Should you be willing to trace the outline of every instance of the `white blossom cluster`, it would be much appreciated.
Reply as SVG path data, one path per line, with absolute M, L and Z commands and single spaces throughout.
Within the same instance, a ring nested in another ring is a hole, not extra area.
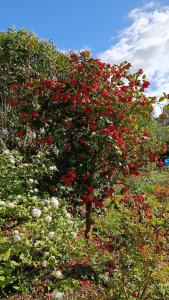
M 56 290 L 54 290 L 51 295 L 51 299 L 56 300 L 61 300 L 63 298 L 64 294 L 65 293 L 62 293 Z

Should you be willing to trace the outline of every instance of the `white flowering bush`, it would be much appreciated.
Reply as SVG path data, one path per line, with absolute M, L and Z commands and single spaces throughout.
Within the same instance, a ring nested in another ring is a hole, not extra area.
M 0 179 L 1 185 L 0 198 L 0 289 L 2 294 L 8 293 L 8 287 L 23 292 L 28 290 L 39 282 L 45 281 L 48 276 L 48 288 L 54 291 L 52 295 L 53 299 L 61 299 L 62 291 L 55 291 L 55 286 L 59 280 L 63 279 L 64 275 L 60 268 L 62 264 L 77 255 L 77 245 L 80 241 L 80 238 L 77 242 L 77 231 L 79 226 L 79 222 L 78 218 L 72 218 L 66 207 L 64 197 L 62 196 L 63 190 L 59 195 L 59 187 L 56 194 L 40 192 L 38 184 L 39 173 L 41 177 L 48 172 L 52 172 L 56 169 L 52 166 L 50 171 L 48 166 L 44 165 L 42 156 L 36 156 L 31 163 L 26 162 L 22 156 L 16 151 L 10 152 L 7 150 L 0 154 L 0 162 L 1 168 Z

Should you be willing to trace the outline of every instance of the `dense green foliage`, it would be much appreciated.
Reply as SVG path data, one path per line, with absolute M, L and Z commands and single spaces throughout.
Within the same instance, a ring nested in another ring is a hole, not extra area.
M 1 101 L 0 174 L 0 299 L 10 299 L 10 293 L 18 300 L 23 299 L 60 299 L 149 300 L 169 300 L 168 238 L 167 240 L 169 210 L 168 171 L 167 167 L 163 169 L 160 154 L 164 155 L 167 150 L 168 129 L 151 119 L 155 98 L 146 96 L 145 91 L 149 84 L 142 70 L 132 73 L 128 62 L 111 66 L 91 57 L 88 51 L 66 55 L 57 51 L 52 43 L 40 40 L 34 35 L 24 29 L 19 31 L 11 30 L 0 34 L 0 97 Z
M 43 78 L 51 78 L 55 77 L 58 71 L 64 70 L 64 68 L 68 66 L 67 58 L 64 54 L 59 52 L 54 45 L 50 42 L 37 38 L 35 34 L 31 33 L 27 29 L 16 30 L 12 29 L 5 32 L 0 32 L 0 119 L 1 117 L 0 131 L 1 135 L 0 140 L 0 145 L 7 144 L 11 148 L 15 146 L 15 140 L 13 131 L 17 123 L 15 116 L 11 110 L 9 101 L 11 98 L 11 85 L 20 85 L 32 79 Z
M 46 293 L 54 291 L 52 299 L 70 299 L 71 295 L 80 294 L 81 298 L 85 292 L 85 299 L 90 299 L 90 294 L 95 292 L 99 297 L 98 286 L 101 290 L 103 299 L 113 299 L 117 300 L 152 299 L 157 300 L 168 299 L 169 294 L 168 283 L 168 263 L 167 250 L 168 246 L 167 235 L 169 225 L 167 221 L 169 209 L 167 200 L 169 196 L 167 187 L 168 181 L 168 173 L 151 175 L 148 180 L 145 175 L 139 180 L 133 178 L 130 183 L 135 191 L 139 189 L 152 192 L 144 196 L 146 205 L 151 205 L 151 213 L 147 219 L 143 214 L 123 202 L 124 197 L 117 186 L 117 194 L 107 200 L 101 212 L 96 209 L 94 213 L 95 226 L 93 240 L 86 241 L 83 234 L 84 224 L 84 211 L 75 212 L 72 206 L 67 205 L 63 196 L 64 192 L 64 186 L 60 187 L 63 193 L 60 198 L 52 197 L 46 192 L 40 195 L 37 191 L 38 174 L 53 173 L 55 168 L 41 152 L 32 157 L 32 163 L 28 163 L 17 151 L 10 152 L 6 150 L 0 156 L 1 173 L 0 178 L 1 185 L 0 218 L 1 231 L 0 250 L 0 288 L 2 297 L 17 291 L 26 299 L 26 295 L 33 292 L 41 294 L 43 300 Z M 154 182 L 158 183 L 161 184 L 154 189 Z M 38 295 L 34 299 L 42 299 Z M 81 287 L 87 288 L 86 293 Z M 74 299 L 80 299 L 74 295 Z

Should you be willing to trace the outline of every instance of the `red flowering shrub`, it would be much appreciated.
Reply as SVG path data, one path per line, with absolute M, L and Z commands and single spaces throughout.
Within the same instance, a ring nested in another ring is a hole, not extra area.
M 143 166 L 149 159 L 156 160 L 156 155 L 151 149 L 151 145 L 149 141 L 149 133 L 142 128 L 143 120 L 150 118 L 153 108 L 154 98 L 148 97 L 144 94 L 144 89 L 149 86 L 149 82 L 145 80 L 145 76 L 140 72 L 131 74 L 130 69 L 131 65 L 126 62 L 119 65 L 112 66 L 103 63 L 97 59 L 89 58 L 88 52 L 83 52 L 79 55 L 75 54 L 70 55 L 70 68 L 64 73 L 60 72 L 55 80 L 32 81 L 19 89 L 12 87 L 12 102 L 14 107 L 17 111 L 21 126 L 17 132 L 17 136 L 22 140 L 27 133 L 29 127 L 32 131 L 35 142 L 36 140 L 37 147 L 42 148 L 46 145 L 52 145 L 59 151 L 55 163 L 58 170 L 53 177 L 51 182 L 52 186 L 52 191 L 59 182 L 72 187 L 73 192 L 68 196 L 85 203 L 91 210 L 92 204 L 96 204 L 97 207 L 101 207 L 104 200 L 112 194 L 112 186 L 117 180 L 119 176 L 139 175 Z

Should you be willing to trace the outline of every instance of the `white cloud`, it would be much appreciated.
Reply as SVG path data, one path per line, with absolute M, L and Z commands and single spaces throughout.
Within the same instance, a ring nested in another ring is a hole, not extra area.
M 164 91 L 169 94 L 169 6 L 162 6 L 153 2 L 152 2 L 142 7 L 132 10 L 128 15 L 129 20 L 131 21 L 131 25 L 123 30 L 118 37 L 118 42 L 109 49 L 100 54 L 99 57 L 103 61 L 111 63 L 119 63 L 125 60 L 130 62 L 135 70 L 141 68 L 143 68 L 152 85 L 152 89 L 149 91 L 155 95 L 160 95 Z

